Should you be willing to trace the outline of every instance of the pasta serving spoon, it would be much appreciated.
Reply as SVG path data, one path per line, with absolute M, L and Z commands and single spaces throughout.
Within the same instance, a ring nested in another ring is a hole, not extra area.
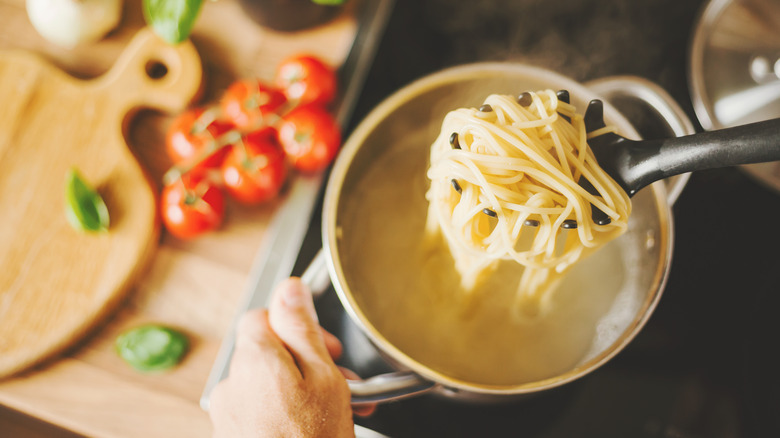
M 630 197 L 653 182 L 684 173 L 709 169 L 780 160 L 780 118 L 679 137 L 645 140 L 630 140 L 613 132 L 602 134 L 587 140 L 601 168 L 615 180 Z M 583 117 L 587 133 L 606 127 L 603 117 L 603 103 L 599 100 L 591 100 Z M 609 224 L 609 217 L 594 206 L 592 214 L 593 222 L 602 225 Z M 587 180 L 582 179 L 579 185 L 595 195 L 595 190 Z
M 679 137 L 644 140 L 630 140 L 611 131 L 588 139 L 587 142 L 600 166 L 631 198 L 641 189 L 654 182 L 680 174 L 702 170 L 780 160 L 780 118 L 712 131 L 707 131 Z M 584 116 L 586 132 L 591 133 L 605 127 L 602 100 L 595 99 L 589 103 Z M 611 221 L 610 217 L 596 207 L 592 205 L 592 221 L 599 225 L 608 225 Z M 598 195 L 597 191 L 588 180 L 582 178 L 578 183 L 591 194 Z M 565 229 L 577 229 L 577 221 L 568 218 L 560 226 Z M 556 93 L 559 100 L 570 103 L 568 90 L 561 90 Z M 531 95 L 523 92 L 517 100 L 522 105 L 527 105 Z M 523 225 L 534 227 L 539 226 L 539 220 L 527 219 Z M 485 207 L 483 213 L 495 217 L 497 213 Z M 460 192 L 457 180 L 452 180 L 453 187 Z

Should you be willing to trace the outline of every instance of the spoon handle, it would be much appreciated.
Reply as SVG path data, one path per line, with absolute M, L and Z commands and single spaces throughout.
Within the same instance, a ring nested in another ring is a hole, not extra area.
M 629 142 L 627 161 L 628 170 L 624 176 L 625 182 L 630 196 L 652 182 L 687 172 L 747 164 L 780 160 L 780 118 L 713 131 L 707 131 L 686 136 L 654 140 L 634 141 Z

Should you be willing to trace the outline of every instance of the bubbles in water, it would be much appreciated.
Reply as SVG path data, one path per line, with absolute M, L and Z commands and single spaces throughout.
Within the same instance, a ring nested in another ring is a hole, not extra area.
M 645 292 L 642 288 L 642 266 L 646 264 L 642 253 L 637 249 L 644 247 L 635 243 L 636 235 L 630 231 L 613 243 L 620 243 L 622 257 L 620 257 L 624 279 L 614 300 L 608 312 L 597 322 L 593 342 L 588 352 L 583 358 L 582 363 L 586 362 L 611 347 L 623 334 L 637 316 Z M 645 234 L 646 238 L 646 245 L 654 246 L 653 232 L 648 230 Z

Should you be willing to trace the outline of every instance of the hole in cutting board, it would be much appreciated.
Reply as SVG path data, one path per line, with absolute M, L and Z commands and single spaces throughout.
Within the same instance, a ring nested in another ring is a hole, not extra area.
M 168 72 L 168 68 L 163 62 L 156 60 L 151 60 L 146 63 L 145 68 L 146 74 L 152 79 L 157 80 L 161 79 L 166 76 Z

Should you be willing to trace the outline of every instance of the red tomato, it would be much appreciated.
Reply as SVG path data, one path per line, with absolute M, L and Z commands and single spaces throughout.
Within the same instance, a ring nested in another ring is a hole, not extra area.
M 224 195 L 217 187 L 200 172 L 189 172 L 163 188 L 161 196 L 161 209 L 163 222 L 168 231 L 175 236 L 184 239 L 192 238 L 211 230 L 217 229 L 221 225 L 225 210 Z
M 177 117 L 170 126 L 166 136 L 166 151 L 175 164 L 187 163 L 196 164 L 196 167 L 207 168 L 219 167 L 227 151 L 227 148 L 216 149 L 218 145 L 216 139 L 232 129 L 231 125 L 223 121 L 216 120 L 214 109 L 208 110 L 204 108 L 195 108 L 184 112 Z M 211 153 L 207 152 L 211 149 L 215 150 Z
M 224 116 L 231 122 L 243 130 L 254 130 L 270 124 L 266 117 L 276 111 L 286 100 L 283 93 L 255 79 L 235 81 L 224 93 L 220 102 Z
M 318 106 L 309 105 L 297 108 L 286 115 L 279 126 L 278 139 L 294 168 L 302 172 L 310 173 L 322 170 L 330 164 L 339 150 L 341 139 L 340 129 L 335 119 L 325 110 Z
M 268 130 L 261 130 L 249 134 L 232 147 L 222 166 L 222 175 L 227 191 L 238 201 L 247 204 L 256 204 L 271 200 L 279 193 L 287 175 L 287 170 L 284 153 L 269 134 L 274 131 Z
M 299 55 L 285 59 L 278 67 L 275 79 L 276 86 L 283 90 L 288 100 L 296 100 L 303 104 L 311 103 L 325 105 L 332 101 L 336 93 L 337 85 L 337 80 L 334 70 L 315 57 L 306 55 Z

